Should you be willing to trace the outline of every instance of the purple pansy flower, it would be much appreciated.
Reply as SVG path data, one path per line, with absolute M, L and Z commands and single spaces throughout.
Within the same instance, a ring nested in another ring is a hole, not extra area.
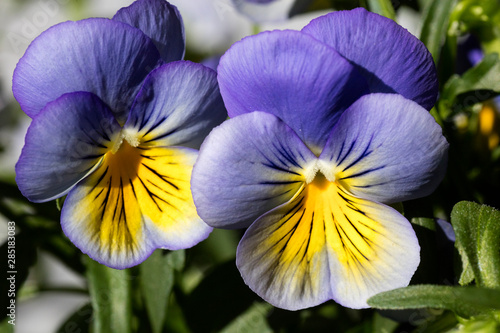
M 13 91 L 24 112 L 33 118 L 21 156 L 16 166 L 16 180 L 23 195 L 33 202 L 49 201 L 67 194 L 61 213 L 61 224 L 64 232 L 73 243 L 92 258 L 108 266 L 121 269 L 135 265 L 146 259 L 155 248 L 179 249 L 191 247 L 208 236 L 211 230 L 196 214 L 190 189 L 191 171 L 201 142 L 211 129 L 222 122 L 226 116 L 214 71 L 199 64 L 179 60 L 184 56 L 184 32 L 181 18 L 176 8 L 163 0 L 138 0 L 128 7 L 120 9 L 112 19 L 96 18 L 62 23 L 50 28 L 33 41 L 16 67 L 13 80 Z
M 314 20 L 301 31 L 273 31 L 246 38 L 232 46 L 221 59 L 218 69 L 219 85 L 230 119 L 212 131 L 203 144 L 191 180 L 194 201 L 202 219 L 214 228 L 248 228 L 238 247 L 236 263 L 246 284 L 265 300 L 278 307 L 293 310 L 314 306 L 332 299 L 346 307 L 365 308 L 369 297 L 380 292 L 407 285 L 419 264 L 419 244 L 410 223 L 388 204 L 425 196 L 434 190 L 444 175 L 448 145 L 440 128 L 428 111 L 436 100 L 437 84 L 435 68 L 431 56 L 421 42 L 391 20 L 361 9 L 336 12 Z

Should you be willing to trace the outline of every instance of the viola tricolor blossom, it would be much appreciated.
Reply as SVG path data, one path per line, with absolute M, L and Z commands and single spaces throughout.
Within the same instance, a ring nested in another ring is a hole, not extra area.
M 245 38 L 231 47 L 221 59 L 218 69 L 218 78 L 222 96 L 231 119 L 214 129 L 202 145 L 194 168 L 191 182 L 194 200 L 201 218 L 213 228 L 248 228 L 238 246 L 236 263 L 246 284 L 266 301 L 280 308 L 295 310 L 314 306 L 332 299 L 345 307 L 366 308 L 368 298 L 380 292 L 408 285 L 420 261 L 418 242 L 410 222 L 388 204 L 426 196 L 434 190 L 444 175 L 448 145 L 440 128 L 428 111 L 436 100 L 437 80 L 432 57 L 419 40 L 392 21 L 361 9 L 351 11 L 335 12 L 314 20 L 301 31 L 272 31 Z
M 108 266 L 121 269 L 135 265 L 146 259 L 155 248 L 178 249 L 191 247 L 207 237 L 211 230 L 197 215 L 190 189 L 190 176 L 199 145 L 212 128 L 222 122 L 226 116 L 214 71 L 198 64 L 180 60 L 184 55 L 184 31 L 180 15 L 175 7 L 162 0 L 140 0 L 117 12 L 113 19 L 96 18 L 58 24 L 44 32 L 32 42 L 14 71 L 13 91 L 24 112 L 33 119 L 27 133 L 23 150 L 16 167 L 16 181 L 23 195 L 33 202 L 44 202 L 67 195 L 61 213 L 61 228 L 73 243 L 92 258 Z

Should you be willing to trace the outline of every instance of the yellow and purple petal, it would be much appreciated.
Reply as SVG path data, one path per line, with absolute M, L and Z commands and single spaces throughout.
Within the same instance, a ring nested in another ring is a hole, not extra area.
M 176 7 L 164 0 L 137 0 L 127 7 L 120 9 L 112 19 L 126 23 L 139 29 L 153 41 L 160 53 L 162 59 L 166 62 L 181 60 L 184 56 L 185 48 L 185 36 L 182 18 Z
M 178 61 L 161 66 L 155 70 L 147 77 L 141 90 L 137 97 L 124 128 L 128 132 L 133 133 L 143 146 L 174 146 L 178 145 L 187 147 L 198 148 L 203 140 L 213 128 L 221 123 L 226 119 L 227 115 L 218 87 L 216 72 L 202 65 L 186 61 Z
M 28 130 L 22 152 L 16 167 L 16 181 L 19 188 L 25 197 L 34 202 L 40 202 L 52 200 L 63 195 L 90 172 L 100 161 L 102 157 L 111 147 L 115 136 L 120 132 L 120 128 L 109 108 L 96 96 L 90 93 L 82 92 L 77 92 L 64 95 L 47 105 L 33 120 Z
M 410 223 L 394 209 L 374 202 L 357 198 L 343 190 L 337 183 L 329 181 L 319 173 L 312 182 L 304 186 L 293 199 L 259 218 L 246 232 L 238 247 L 237 264 L 243 278 L 250 288 L 268 302 L 278 307 L 290 310 L 297 310 L 317 305 L 332 299 L 344 306 L 354 308 L 368 308 L 366 300 L 377 293 L 404 286 L 408 284 L 419 263 L 419 244 Z
M 330 47 L 303 33 L 295 31 L 271 31 L 248 37 L 235 44 L 222 56 L 218 69 L 218 77 L 222 96 L 230 117 L 254 111 L 261 111 L 276 115 L 295 131 L 300 138 L 316 153 L 320 152 L 331 129 L 345 109 L 361 96 L 367 92 L 367 85 L 364 79 L 351 64 Z
M 328 14 L 311 21 L 302 31 L 332 47 L 339 53 L 356 66 L 367 79 L 372 93 L 397 93 L 418 103 L 428 110 L 432 108 L 437 99 L 438 89 L 438 83 L 436 69 L 431 55 L 423 43 L 410 33 L 392 20 L 374 13 L 369 12 L 362 8 L 358 8 L 350 11 L 339 11 Z
M 442 133 L 442 129 L 425 109 L 416 103 L 397 94 L 370 94 L 359 99 L 344 113 L 331 134 L 329 140 L 320 156 L 321 169 L 330 180 L 335 180 L 350 192 L 366 199 L 387 203 L 404 201 L 425 196 L 433 192 L 443 178 L 446 169 L 448 144 Z
M 261 112 L 253 112 L 232 118 L 213 130 L 201 147 L 200 154 L 194 169 L 191 183 L 194 199 L 201 218 L 212 227 L 229 228 L 247 227 L 262 214 L 292 198 L 306 178 L 301 171 L 309 168 L 309 164 L 318 158 L 306 147 L 292 129 L 274 115 Z
M 149 37 L 137 29 L 127 24 L 113 20 L 95 18 L 74 22 L 68 21 L 49 28 L 32 42 L 15 68 L 13 80 L 13 92 L 23 111 L 32 118 L 39 113 L 46 104 L 69 92 L 84 91 L 94 93 L 108 105 L 120 123 L 124 122 L 143 81 L 150 71 L 163 63 L 157 49 Z
M 207 237 L 212 229 L 198 217 L 192 198 L 189 184 L 192 168 L 197 155 L 197 151 L 186 148 L 162 147 L 145 148 L 133 147 L 124 141 L 116 153 L 108 152 L 98 168 L 68 193 L 61 215 L 61 224 L 64 232 L 73 243 L 92 258 L 110 267 L 121 269 L 135 265 L 143 261 L 157 248 L 164 248 L 173 250 L 191 247 Z

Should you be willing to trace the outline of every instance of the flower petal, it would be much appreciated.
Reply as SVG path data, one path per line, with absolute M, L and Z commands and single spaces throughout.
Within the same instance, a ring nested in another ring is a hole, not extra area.
M 13 86 L 14 95 L 25 113 L 33 117 L 48 103 L 65 93 L 79 91 L 87 91 L 96 94 L 107 104 L 116 116 L 120 123 L 124 122 L 134 99 L 148 73 L 162 62 L 157 49 L 149 38 L 137 29 L 123 23 L 106 19 L 87 19 L 75 22 L 65 22 L 50 28 L 34 40 L 30 45 L 14 71 Z
M 330 46 L 356 66 L 366 77 L 369 83 L 371 92 L 397 93 L 415 101 L 428 110 L 432 108 L 437 99 L 438 83 L 436 69 L 431 55 L 421 41 L 393 21 L 380 15 L 369 12 L 362 8 L 358 8 L 350 11 L 340 11 L 331 13 L 313 20 L 302 31 L 314 37 Z
M 361 98 L 345 112 L 332 132 L 325 149 L 320 156 L 323 173 L 330 179 L 335 179 L 354 195 L 379 202 L 390 203 L 413 199 L 430 194 L 436 188 L 443 177 L 446 169 L 448 144 L 442 134 L 442 129 L 428 112 L 418 104 L 399 95 L 391 94 L 370 94 Z
M 70 240 L 85 253 L 94 259 L 110 267 L 121 269 L 135 265 L 146 259 L 155 248 L 177 249 L 190 247 L 207 237 L 211 230 L 196 214 L 189 187 L 189 179 L 196 152 L 186 148 L 133 148 L 125 141 L 116 154 L 108 153 L 99 168 L 80 183 L 67 195 L 61 214 L 61 222 L 63 230 Z
M 195 203 L 201 218 L 208 224 L 214 227 L 229 228 L 237 228 L 246 227 L 262 214 L 287 201 L 299 190 L 305 178 L 302 174 L 310 162 L 318 159 L 300 140 L 290 128 L 275 116 L 261 112 L 254 112 L 232 118 L 213 130 L 201 147 L 199 156 L 194 168 L 191 184 Z
M 230 117 L 253 111 L 261 111 L 271 113 L 279 117 L 296 132 L 303 141 L 315 152 L 320 152 L 330 131 L 343 111 L 362 95 L 367 92 L 366 84 L 351 64 L 329 47 L 305 34 L 295 31 L 272 31 L 245 38 L 231 47 L 221 59 L 218 69 L 218 75 L 221 92 Z
M 262 216 L 247 230 L 239 245 L 237 255 L 237 265 L 246 284 L 266 301 L 278 307 L 290 310 L 296 310 L 318 305 L 332 298 L 341 305 L 353 308 L 365 308 L 367 299 L 377 293 L 407 285 L 419 264 L 419 245 L 413 229 L 407 220 L 393 209 L 383 205 L 359 199 L 342 190 L 336 183 L 327 181 L 322 175 L 307 185 L 289 202 Z
M 119 133 L 120 128 L 108 107 L 96 96 L 90 93 L 82 92 L 64 94 L 58 99 L 48 104 L 33 120 L 26 135 L 25 142 L 20 158 L 16 166 L 16 181 L 19 188 L 25 197 L 34 202 L 40 202 L 52 200 L 65 194 L 73 186 L 90 172 L 99 162 L 102 157 L 110 147 L 114 136 Z
M 152 39 L 159 51 L 162 58 L 165 62 L 180 60 L 184 57 L 185 47 L 185 36 L 182 18 L 176 7 L 163 0 L 137 0 L 129 6 L 121 9 L 116 13 L 113 19 L 130 25 L 139 29 Z
M 227 116 L 219 90 L 215 71 L 201 65 L 185 61 L 178 61 L 161 66 L 152 72 L 146 80 L 142 89 L 137 98 L 124 128 L 132 133 L 136 133 L 141 139 L 141 144 L 151 146 L 168 146 L 179 145 L 198 148 L 203 140 L 212 128 L 220 124 Z
M 195 208 L 190 187 L 190 181 L 193 167 L 199 152 L 188 148 L 176 147 L 165 148 L 159 147 L 144 149 L 141 154 L 143 158 L 141 167 L 138 171 L 138 179 L 135 183 L 136 194 L 142 211 L 148 223 L 148 228 L 155 233 L 155 242 L 159 247 L 174 250 L 189 248 L 207 238 L 212 229 L 200 219 Z

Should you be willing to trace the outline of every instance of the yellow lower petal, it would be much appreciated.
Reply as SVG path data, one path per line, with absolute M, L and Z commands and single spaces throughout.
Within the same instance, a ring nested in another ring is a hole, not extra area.
M 142 160 L 138 172 L 138 176 L 133 182 L 141 210 L 151 224 L 164 235 L 164 240 L 168 243 L 192 242 L 191 240 L 197 237 L 198 232 L 204 233 L 211 229 L 198 217 L 190 189 L 190 180 L 193 166 L 197 155 L 195 151 L 178 148 L 149 148 L 141 151 Z M 179 245 L 174 245 L 168 248 L 184 248 L 195 244 L 183 246 Z
M 326 243 L 333 249 L 342 264 L 346 267 L 354 267 L 365 264 L 376 255 L 373 246 L 377 242 L 380 235 L 376 230 L 380 229 L 380 224 L 366 216 L 356 205 L 360 199 L 355 198 L 342 191 L 336 183 L 327 181 L 322 175 L 318 175 L 314 181 L 306 186 L 292 202 L 282 209 L 288 210 L 284 215 L 283 222 L 266 241 L 269 245 L 274 244 L 275 254 L 279 254 L 280 262 L 285 265 L 296 260 L 297 257 L 302 258 L 301 265 L 305 266 L 316 253 L 323 250 Z
M 197 215 L 191 195 L 189 181 L 196 154 L 194 150 L 179 148 L 150 148 L 132 147 L 125 140 L 116 152 L 108 152 L 103 158 L 99 167 L 72 191 L 65 202 L 63 218 L 65 231 L 80 248 L 94 258 L 113 267 L 130 266 L 142 261 L 154 248 L 161 247 L 176 249 L 189 247 L 207 236 L 209 228 L 203 224 Z
M 366 307 L 367 296 L 383 290 L 387 290 L 391 284 L 398 286 L 406 284 L 418 265 L 419 247 L 410 224 L 398 212 L 386 206 L 354 197 L 345 191 L 338 183 L 329 181 L 319 172 L 311 183 L 305 184 L 291 201 L 263 216 L 250 227 L 240 245 L 238 264 L 247 283 L 266 300 L 278 306 L 293 309 L 319 304 L 333 298 L 353 307 Z M 408 262 L 401 265 L 400 258 L 408 255 Z M 412 266 L 404 272 L 398 272 L 398 267 Z

